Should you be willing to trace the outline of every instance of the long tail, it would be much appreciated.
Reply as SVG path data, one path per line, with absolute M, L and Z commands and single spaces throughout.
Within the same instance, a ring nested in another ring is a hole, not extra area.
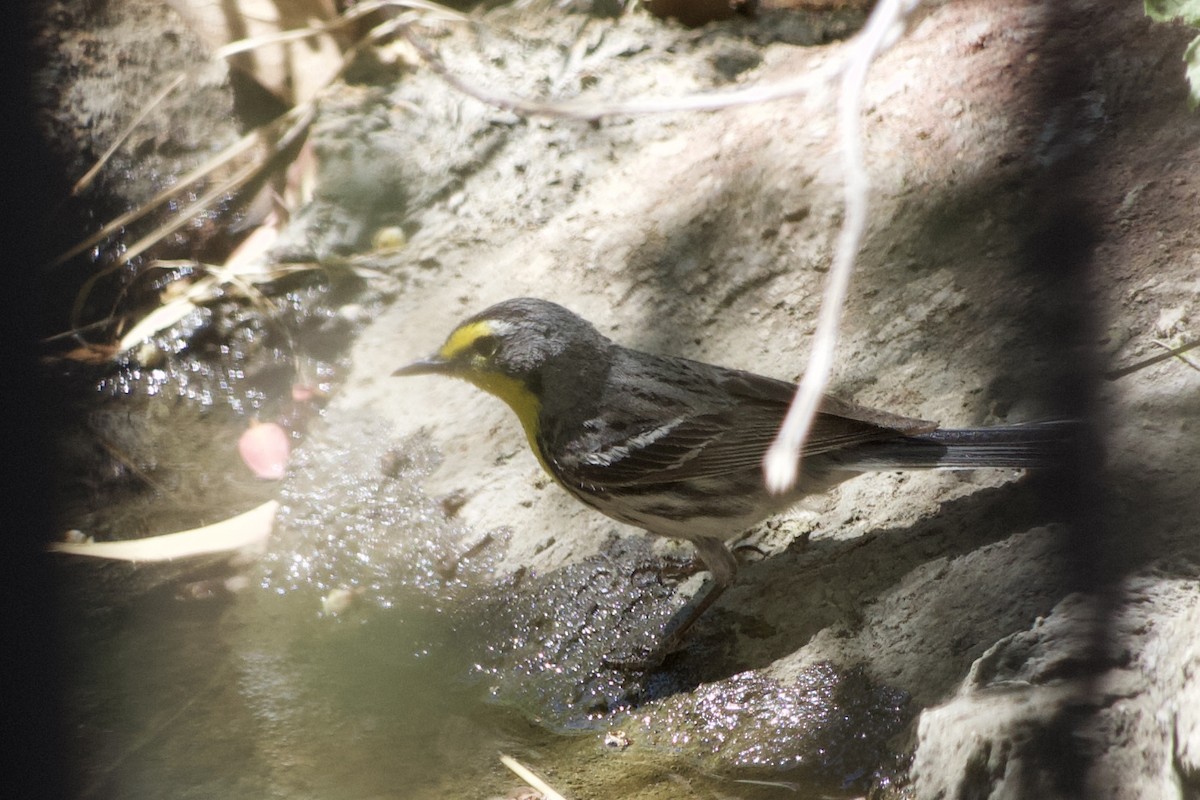
M 920 469 L 1033 468 L 1049 467 L 1061 461 L 1065 449 L 1075 434 L 1078 424 L 1067 421 L 1054 421 L 967 429 L 941 429 L 925 434 L 898 437 L 860 445 L 838 453 L 838 463 L 845 468 L 861 470 Z

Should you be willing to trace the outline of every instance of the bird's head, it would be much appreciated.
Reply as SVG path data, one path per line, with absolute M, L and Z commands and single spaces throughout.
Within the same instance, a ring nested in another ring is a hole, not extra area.
M 394 376 L 441 374 L 464 379 L 506 401 L 524 421 L 540 407 L 547 380 L 581 369 L 590 355 L 599 355 L 609 343 L 590 323 L 563 307 L 548 301 L 531 298 L 519 298 L 498 303 L 460 323 L 435 353 L 396 370 Z

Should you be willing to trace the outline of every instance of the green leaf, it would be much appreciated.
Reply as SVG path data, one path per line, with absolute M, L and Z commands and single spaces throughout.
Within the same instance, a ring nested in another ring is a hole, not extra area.
M 1145 15 L 1158 22 L 1168 22 L 1178 19 L 1193 27 L 1200 27 L 1200 0 L 1144 0 Z M 1200 106 L 1200 35 L 1190 42 L 1184 53 L 1185 75 L 1189 84 L 1188 106 L 1193 111 Z
M 1178 18 L 1191 25 L 1200 27 L 1200 0 L 1144 0 L 1144 7 L 1146 15 L 1155 21 L 1164 22 Z
M 1184 53 L 1184 60 L 1186 64 L 1186 75 L 1190 86 L 1188 102 L 1190 109 L 1194 111 L 1200 104 L 1200 36 L 1196 36 L 1190 43 Z

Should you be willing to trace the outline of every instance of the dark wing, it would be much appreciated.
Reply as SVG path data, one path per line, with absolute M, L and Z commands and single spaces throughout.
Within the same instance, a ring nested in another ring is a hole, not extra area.
M 621 436 L 576 451 L 565 471 L 575 480 L 599 489 L 664 484 L 701 478 L 714 478 L 760 469 L 764 454 L 777 435 L 795 391 L 795 385 L 750 373 L 691 362 L 683 362 L 692 372 L 690 393 L 675 392 L 660 424 L 626 432 Z M 827 397 L 814 423 L 804 451 L 807 457 L 851 446 L 936 429 L 936 424 L 867 409 Z M 715 403 L 712 398 L 727 398 Z

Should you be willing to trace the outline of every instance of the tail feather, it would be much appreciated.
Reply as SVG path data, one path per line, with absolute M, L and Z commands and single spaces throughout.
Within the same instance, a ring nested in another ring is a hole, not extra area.
M 846 450 L 838 454 L 839 465 L 845 468 L 861 470 L 919 469 L 1034 468 L 1050 467 L 1061 461 L 1064 450 L 1073 437 L 1074 422 L 1055 421 L 965 429 L 940 429 L 927 433 L 867 443 Z

